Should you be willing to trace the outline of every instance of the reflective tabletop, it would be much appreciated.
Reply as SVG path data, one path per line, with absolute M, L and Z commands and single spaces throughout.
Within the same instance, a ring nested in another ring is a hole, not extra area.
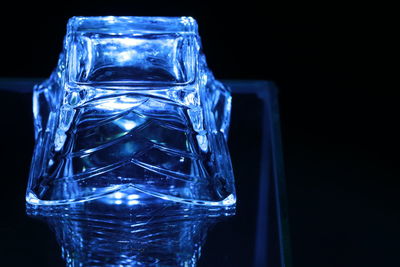
M 290 266 L 290 256 L 285 203 L 285 191 L 280 140 L 277 90 L 273 83 L 267 81 L 235 80 L 223 81 L 233 91 L 231 127 L 229 134 L 229 145 L 236 182 L 237 196 L 236 214 L 206 214 L 195 208 L 177 212 L 168 206 L 153 208 L 130 210 L 136 216 L 111 216 L 109 210 L 102 210 L 100 204 L 94 207 L 86 206 L 79 214 L 68 211 L 62 212 L 61 216 L 39 216 L 31 212 L 27 216 L 24 198 L 34 142 L 32 120 L 32 86 L 42 79 L 2 78 L 0 82 L 0 93 L 3 103 L 0 107 L 3 115 L 1 133 L 3 190 L 1 196 L 2 209 L 0 249 L 2 265 L 7 266 L 65 266 L 65 258 L 69 266 L 81 266 L 80 263 L 91 261 L 90 266 L 280 266 Z M 113 201 L 132 203 L 136 202 L 134 194 L 112 195 Z

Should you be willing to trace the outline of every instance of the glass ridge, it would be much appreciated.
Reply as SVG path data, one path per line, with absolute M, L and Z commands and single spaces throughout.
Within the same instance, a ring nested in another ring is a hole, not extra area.
M 117 17 L 113 16 L 93 17 L 81 17 L 77 16 L 70 19 L 67 26 L 71 32 L 74 32 L 104 33 L 112 35 L 119 35 L 130 34 L 134 35 L 145 34 L 167 33 L 176 34 L 198 34 L 198 29 L 196 21 L 190 17 L 131 17 L 123 16 Z
M 182 204 L 191 204 L 214 208 L 235 208 L 236 198 L 233 173 L 227 143 L 230 115 L 231 97 L 229 89 L 216 80 L 208 68 L 203 53 L 195 19 L 188 17 L 175 18 L 165 17 L 109 17 L 74 17 L 69 20 L 63 48 L 56 68 L 48 80 L 34 87 L 33 104 L 35 136 L 36 141 L 26 196 L 28 209 L 47 208 L 96 200 L 115 205 L 142 205 L 162 200 Z M 128 199 L 114 199 L 115 193 L 125 195 Z M 128 201 L 133 194 L 136 201 Z

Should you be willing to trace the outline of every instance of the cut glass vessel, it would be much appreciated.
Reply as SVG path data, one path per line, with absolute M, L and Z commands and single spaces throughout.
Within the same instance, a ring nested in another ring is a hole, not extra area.
M 195 20 L 189 17 L 174 18 L 160 17 L 73 17 L 68 23 L 63 49 L 56 68 L 48 79 L 34 88 L 33 102 L 35 137 L 36 141 L 26 198 L 29 209 L 56 207 L 92 201 L 121 205 L 137 205 L 160 201 L 168 201 L 179 204 L 193 204 L 207 208 L 234 208 L 236 201 L 233 173 L 227 144 L 231 99 L 229 90 L 216 80 L 208 68 L 203 54 Z M 127 198 L 114 200 L 115 193 L 120 193 Z

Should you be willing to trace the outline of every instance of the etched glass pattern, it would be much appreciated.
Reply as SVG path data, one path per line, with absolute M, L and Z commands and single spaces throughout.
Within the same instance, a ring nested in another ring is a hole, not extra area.
M 138 205 L 156 201 L 169 201 L 182 204 L 194 204 L 208 208 L 233 208 L 236 202 L 234 179 L 227 144 L 231 100 L 230 91 L 214 78 L 205 61 L 195 20 L 189 17 L 176 18 L 156 17 L 73 17 L 68 23 L 63 49 L 56 68 L 48 79 L 34 88 L 33 104 L 35 137 L 36 141 L 26 197 L 28 208 L 33 209 L 62 206 L 96 200 L 115 205 Z M 127 197 L 114 199 L 115 194 Z

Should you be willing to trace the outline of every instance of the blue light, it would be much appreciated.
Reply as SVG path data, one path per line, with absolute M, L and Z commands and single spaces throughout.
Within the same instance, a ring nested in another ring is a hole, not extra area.
M 128 195 L 127 199 L 131 200 L 138 199 L 141 197 L 137 194 L 131 194 L 129 195 Z
M 140 201 L 136 200 L 130 200 L 129 202 L 128 200 L 128 205 L 136 205 L 140 203 Z
M 117 192 L 113 194 L 113 197 L 116 199 L 122 199 L 123 198 L 125 194 L 124 194 L 120 192 Z
M 195 266 L 209 222 L 209 217 L 228 216 L 235 213 L 236 197 L 233 174 L 227 144 L 231 98 L 229 89 L 216 80 L 207 66 L 201 47 L 196 21 L 189 17 L 176 18 L 158 17 L 74 17 L 69 20 L 63 49 L 56 68 L 49 79 L 35 87 L 33 104 L 36 144 L 26 197 L 29 210 L 49 216 L 63 249 L 63 256 L 71 266 L 97 266 L 99 262 L 112 266 Z
M 33 205 L 64 205 L 98 199 L 110 205 L 133 206 L 149 201 L 147 197 L 139 197 L 138 193 L 124 193 L 123 189 L 132 187 L 159 200 L 221 208 L 235 205 L 236 201 L 233 172 L 227 147 L 227 136 L 229 124 L 231 98 L 229 90 L 216 80 L 207 66 L 201 47 L 196 21 L 189 17 L 176 18 L 158 17 L 75 17 L 69 20 L 63 49 L 57 67 L 49 79 L 34 89 L 34 104 L 35 130 L 37 139 L 26 200 Z

